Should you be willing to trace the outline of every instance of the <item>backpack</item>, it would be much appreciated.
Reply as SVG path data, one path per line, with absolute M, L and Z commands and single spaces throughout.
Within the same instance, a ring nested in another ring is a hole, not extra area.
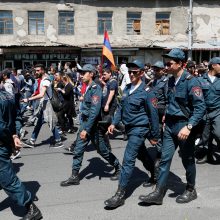
M 54 112 L 58 112 L 62 110 L 63 108 L 63 99 L 58 92 L 54 89 L 53 84 L 52 87 L 52 97 L 49 96 L 47 91 L 46 89 L 46 93 L 49 99 L 51 104 L 54 111 Z M 49 80 L 50 82 L 50 79 L 46 79 L 44 80 Z

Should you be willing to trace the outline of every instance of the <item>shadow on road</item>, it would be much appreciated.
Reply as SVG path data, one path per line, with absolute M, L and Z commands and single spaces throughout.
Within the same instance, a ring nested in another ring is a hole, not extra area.
M 7 198 L 1 202 L 0 203 L 0 212 L 10 207 L 12 212 L 15 216 L 19 216 L 20 217 L 24 216 L 26 211 L 24 207 L 19 207 L 21 206 L 16 205 L 12 199 L 8 197 L 9 198 Z M 36 181 L 30 181 L 28 182 L 23 182 L 27 190 L 31 192 L 33 200 L 36 201 L 37 199 L 36 195 L 38 190 L 39 190 L 40 186 L 40 184 Z
M 91 179 L 98 176 L 100 180 L 103 177 L 110 177 L 113 175 L 110 173 L 114 168 L 110 166 L 107 162 L 105 162 L 101 159 L 97 157 L 87 160 L 90 162 L 89 165 L 80 172 L 80 179 L 83 179 L 85 177 L 87 179 Z

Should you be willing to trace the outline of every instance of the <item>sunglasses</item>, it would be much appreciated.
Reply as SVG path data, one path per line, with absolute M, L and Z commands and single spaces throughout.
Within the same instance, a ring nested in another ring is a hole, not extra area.
M 133 73 L 131 74 L 136 75 L 140 73 L 140 71 L 138 70 L 132 70 L 127 72 L 130 74 Z

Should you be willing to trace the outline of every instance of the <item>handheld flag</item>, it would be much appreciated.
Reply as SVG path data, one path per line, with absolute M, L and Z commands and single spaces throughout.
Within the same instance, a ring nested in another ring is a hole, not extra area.
M 102 58 L 103 56 L 112 64 L 110 65 L 115 66 L 114 58 L 113 55 L 110 43 L 108 34 L 107 29 L 104 33 L 104 43 L 102 51 Z

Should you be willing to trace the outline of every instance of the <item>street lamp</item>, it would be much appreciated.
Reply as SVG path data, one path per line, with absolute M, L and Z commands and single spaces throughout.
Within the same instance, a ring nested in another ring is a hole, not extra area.
M 192 60 L 192 53 L 193 37 L 192 33 L 193 27 L 193 11 L 192 13 L 193 9 L 193 0 L 190 0 L 189 5 L 190 3 L 189 8 L 189 12 L 188 27 L 188 60 Z

